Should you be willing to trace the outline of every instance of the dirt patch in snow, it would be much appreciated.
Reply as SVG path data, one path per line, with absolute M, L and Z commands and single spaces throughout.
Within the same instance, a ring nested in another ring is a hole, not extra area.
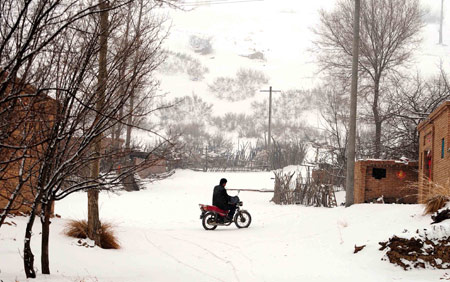
M 429 239 L 425 232 L 417 237 L 408 238 L 402 238 L 395 236 L 391 237 L 388 241 L 378 243 L 381 245 L 380 250 L 387 250 L 385 257 L 382 259 L 388 259 L 391 263 L 396 264 L 402 267 L 406 270 L 414 268 L 425 268 L 450 269 L 450 237 L 446 236 L 438 239 L 435 238 Z M 419 230 L 415 233 L 419 234 Z

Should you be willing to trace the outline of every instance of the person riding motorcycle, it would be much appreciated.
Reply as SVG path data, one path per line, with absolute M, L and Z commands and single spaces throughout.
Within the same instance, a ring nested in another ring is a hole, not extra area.
M 220 180 L 220 184 L 214 187 L 213 196 L 213 205 L 223 210 L 229 210 L 228 214 L 225 219 L 225 220 L 230 221 L 232 221 L 236 208 L 236 206 L 228 203 L 233 202 L 235 197 L 232 197 L 227 194 L 225 187 L 227 183 L 227 181 L 224 177 Z

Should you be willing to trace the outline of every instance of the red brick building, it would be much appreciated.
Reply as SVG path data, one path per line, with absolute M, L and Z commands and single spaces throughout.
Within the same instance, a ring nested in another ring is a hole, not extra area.
M 354 203 L 360 203 L 373 202 L 382 196 L 385 203 L 417 203 L 417 191 L 414 187 L 417 182 L 418 172 L 417 162 L 404 163 L 399 161 L 389 160 L 365 160 L 355 162 Z
M 449 144 L 450 140 L 450 101 L 446 101 L 430 114 L 426 120 L 419 124 L 418 128 L 419 134 L 419 150 L 420 154 L 419 159 L 419 203 L 424 202 L 431 186 L 429 185 L 430 181 L 439 185 L 444 185 L 450 181 L 450 148 Z

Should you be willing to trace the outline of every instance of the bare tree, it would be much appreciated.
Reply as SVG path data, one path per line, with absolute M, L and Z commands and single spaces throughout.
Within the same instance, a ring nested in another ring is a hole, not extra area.
M 326 87 L 322 88 L 321 103 L 321 115 L 324 121 L 322 125 L 325 129 L 323 133 L 323 137 L 322 144 L 315 144 L 318 148 L 326 152 L 322 155 L 318 154 L 318 162 L 331 164 L 345 172 L 346 162 L 346 151 L 349 131 L 348 126 L 349 114 L 348 110 L 349 102 L 348 95 L 344 94 L 348 92 L 346 87 L 340 87 L 335 84 L 334 87 Z
M 443 28 L 444 12 L 444 0 L 441 0 L 441 6 L 440 15 L 440 19 L 439 36 L 439 44 L 443 44 Z
M 423 13 L 417 0 L 368 0 L 361 3 L 360 51 L 359 69 L 361 76 L 362 89 L 366 89 L 368 107 L 371 111 L 372 121 L 375 129 L 373 157 L 378 158 L 382 155 L 382 145 L 381 140 L 383 123 L 392 116 L 389 109 L 383 107 L 390 104 L 384 100 L 384 94 L 382 86 L 390 74 L 395 73 L 406 64 L 420 41 L 419 33 L 423 25 L 422 17 Z M 315 31 L 318 38 L 315 42 L 318 52 L 318 60 L 324 70 L 330 72 L 333 76 L 348 79 L 351 69 L 351 65 L 353 29 L 353 0 L 340 0 L 333 11 L 329 12 L 322 10 L 320 14 L 320 25 Z
M 112 168 L 102 168 L 101 160 L 113 155 L 118 159 L 123 158 L 125 153 L 120 147 L 115 150 L 105 150 L 105 133 L 118 123 L 127 125 L 128 115 L 144 115 L 159 108 L 144 111 L 145 107 L 153 94 L 152 90 L 157 86 L 151 76 L 152 72 L 161 62 L 160 50 L 163 37 L 161 33 L 161 20 L 150 21 L 147 30 L 140 35 L 139 45 L 146 51 L 141 52 L 132 70 L 124 77 L 119 76 L 123 53 L 105 52 L 97 39 L 105 40 L 105 25 L 98 26 L 97 13 L 118 11 L 130 1 L 116 1 L 108 7 L 104 5 L 106 1 L 91 5 L 85 1 L 60 2 L 36 1 L 6 1 L 0 5 L 0 31 L 2 35 L 0 43 L 0 156 L 0 181 L 10 183 L 11 178 L 16 184 L 10 191 L 6 207 L 2 209 L 0 225 L 25 189 L 33 195 L 27 204 L 30 208 L 30 216 L 26 227 L 23 256 L 26 276 L 30 278 L 36 277 L 34 266 L 34 256 L 31 249 L 32 229 L 36 216 L 40 216 L 43 228 L 41 261 L 43 273 L 50 273 L 48 253 L 50 217 L 54 201 L 60 200 L 77 191 L 110 189 L 116 187 L 121 181 L 141 167 L 130 164 L 117 171 Z M 135 101 L 141 110 L 121 115 L 118 110 L 126 106 L 133 92 L 128 90 L 136 85 L 150 89 Z M 154 150 L 160 156 L 170 149 L 171 142 L 165 145 L 164 138 L 160 145 L 155 145 Z M 148 165 L 159 160 L 149 154 L 148 160 L 140 165 Z M 137 50 L 137 41 L 132 41 L 126 48 Z M 97 56 L 107 61 L 106 66 L 96 61 Z M 153 7 L 166 1 L 150 1 Z M 124 85 L 126 90 L 117 96 L 118 89 Z M 9 168 L 14 168 L 18 173 L 12 177 Z M 31 17 L 34 21 L 23 20 Z
M 388 120 L 386 129 L 383 135 L 383 141 L 385 145 L 387 155 L 392 158 L 406 157 L 414 161 L 419 155 L 419 136 L 417 128 L 418 124 L 422 121 L 435 109 L 444 101 L 450 99 L 450 87 L 446 73 L 441 68 L 441 73 L 435 77 L 427 79 L 423 79 L 419 74 L 409 77 L 403 77 L 395 81 L 392 89 L 394 89 L 390 96 L 394 105 L 393 118 Z

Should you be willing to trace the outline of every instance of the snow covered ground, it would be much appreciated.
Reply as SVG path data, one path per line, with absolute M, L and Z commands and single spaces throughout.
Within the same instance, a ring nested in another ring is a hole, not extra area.
M 386 240 L 394 234 L 401 234 L 406 229 L 413 232 L 417 229 L 430 228 L 430 217 L 422 215 L 422 205 L 389 205 L 369 204 L 355 205 L 349 208 L 318 208 L 298 206 L 277 206 L 270 202 L 273 193 L 242 192 L 238 195 L 254 219 L 249 229 L 237 229 L 234 225 L 227 227 L 219 227 L 214 231 L 206 231 L 201 227 L 199 203 L 211 204 L 212 187 L 224 176 L 228 179 L 228 188 L 273 188 L 273 174 L 269 172 L 247 173 L 208 173 L 179 170 L 168 179 L 150 184 L 143 190 L 138 192 L 114 194 L 100 194 L 100 212 L 102 220 L 113 223 L 122 248 L 118 250 L 107 250 L 77 246 L 77 239 L 65 237 L 61 232 L 69 219 L 85 219 L 87 211 L 87 196 L 84 192 L 69 197 L 56 204 L 56 212 L 62 218 L 54 218 L 51 226 L 50 249 L 50 266 L 52 275 L 40 275 L 40 224 L 37 220 L 32 243 L 38 276 L 35 280 L 25 278 L 21 256 L 26 218 L 17 217 L 9 220 L 15 222 L 17 226 L 2 226 L 0 230 L 0 281 L 110 281 L 114 282 L 125 281 L 239 281 L 243 282 L 260 281 L 417 281 L 436 281 L 449 276 L 445 270 L 414 270 L 408 271 L 381 260 L 385 252 L 380 252 L 378 242 Z M 355 245 L 368 245 L 357 254 L 353 253 Z

